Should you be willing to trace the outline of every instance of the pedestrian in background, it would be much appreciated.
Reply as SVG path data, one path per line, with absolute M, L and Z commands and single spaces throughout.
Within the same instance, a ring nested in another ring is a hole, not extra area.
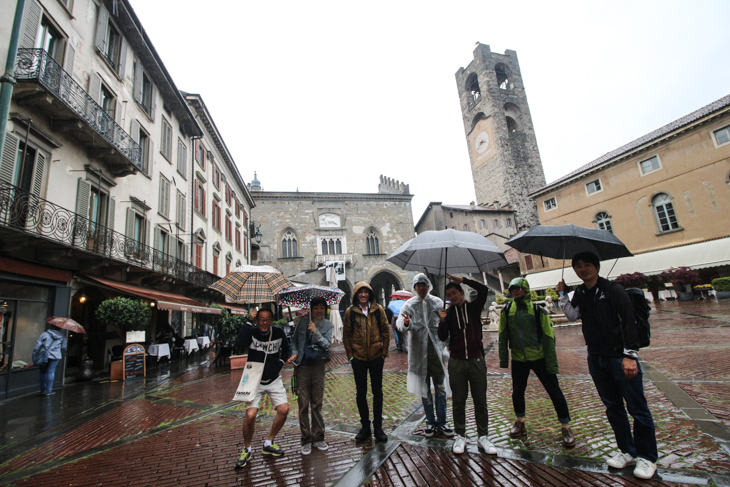
M 325 364 L 330 359 L 317 356 L 323 352 L 328 356 L 328 352 L 331 342 L 334 325 L 325 316 L 328 306 L 326 300 L 320 297 L 315 297 L 310 302 L 311 321 L 309 316 L 305 317 L 299 321 L 294 331 L 291 343 L 293 354 L 287 362 L 295 364 L 296 388 L 298 397 L 299 417 L 299 422 L 301 433 L 301 454 L 310 455 L 313 446 L 319 450 L 328 450 L 328 445 L 325 441 L 325 426 L 322 412 L 325 380 Z M 311 410 L 311 427 L 310 424 L 310 408 Z
M 556 375 L 559 373 L 554 331 L 549 315 L 542 307 L 534 305 L 530 297 L 529 282 L 524 278 L 520 277 L 512 280 L 508 288 L 513 300 L 502 309 L 499 318 L 499 356 L 501 368 L 508 368 L 511 351 L 512 398 L 516 421 L 510 431 L 511 438 L 518 438 L 526 434 L 525 417 L 526 408 L 525 401 L 525 392 L 530 372 L 534 372 L 550 397 L 560 423 L 563 447 L 570 448 L 575 447 L 575 440 L 570 427 L 570 418 L 568 406 Z
M 451 394 L 447 372 L 443 362 L 444 344 L 438 337 L 439 313 L 443 308 L 443 300 L 430 294 L 433 288 L 432 284 L 425 274 L 419 273 L 413 279 L 413 290 L 416 295 L 408 300 L 403 306 L 397 319 L 397 329 L 409 338 L 410 347 L 408 351 L 409 365 L 407 379 L 407 389 L 409 393 L 421 397 L 427 424 L 424 436 L 431 437 L 436 433 L 452 437 L 454 433 L 447 423 L 447 394 Z M 434 395 L 430 390 L 433 381 Z
M 452 304 L 448 310 L 441 310 L 438 336 L 440 340 L 449 342 L 450 357 L 448 363 L 448 371 L 453 393 L 453 419 L 456 435 L 452 449 L 455 454 L 461 454 L 465 452 L 466 411 L 466 401 L 470 389 L 473 401 L 478 435 L 478 446 L 488 454 L 497 454 L 497 450 L 488 438 L 487 377 L 487 371 L 484 355 L 482 332 L 481 313 L 488 296 L 488 288 L 484 284 L 468 279 L 464 279 L 447 274 L 451 282 L 445 286 L 446 296 Z M 460 286 L 462 282 L 476 290 L 478 295 L 474 301 L 469 302 L 464 299 L 464 289 Z
M 638 358 L 639 341 L 634 319 L 634 311 L 630 298 L 622 287 L 599 276 L 600 262 L 595 254 L 587 252 L 575 255 L 572 260 L 572 266 L 577 275 L 583 282 L 576 290 L 571 300 L 565 293 L 560 299 L 560 304 L 567 318 L 573 322 L 581 318 L 583 334 L 587 345 L 589 371 L 600 397 L 606 408 L 606 415 L 613 430 L 620 453 L 607 461 L 608 467 L 621 468 L 635 464 L 634 476 L 643 479 L 650 479 L 656 474 L 658 454 L 654 422 L 643 389 L 642 373 Z M 565 281 L 557 283 L 556 290 L 566 292 Z M 626 410 L 634 419 L 633 434 Z
M 371 287 L 366 282 L 358 282 L 354 289 L 355 303 L 346 310 L 343 322 L 343 342 L 347 356 L 352 366 L 356 385 L 356 400 L 361 424 L 361 428 L 355 438 L 358 443 L 372 437 L 367 400 L 367 378 L 369 372 L 373 399 L 373 422 L 374 436 L 377 441 L 387 441 L 387 437 L 382 428 L 383 395 L 382 384 L 384 360 L 388 355 L 390 339 L 390 326 L 387 320 L 385 310 L 375 302 L 375 296 Z
M 40 378 L 40 391 L 39 395 L 49 397 L 55 394 L 52 389 L 55 378 L 55 371 L 58 364 L 62 357 L 62 351 L 66 349 L 66 332 L 54 328 L 50 328 L 42 333 L 38 338 L 34 347 L 32 355 L 33 363 L 39 366 Z

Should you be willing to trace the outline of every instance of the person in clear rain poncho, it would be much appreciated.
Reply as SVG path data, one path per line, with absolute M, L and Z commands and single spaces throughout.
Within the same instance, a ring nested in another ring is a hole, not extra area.
M 446 436 L 453 436 L 455 432 L 447 426 L 446 413 L 446 397 L 451 394 L 447 371 L 443 363 L 444 342 L 438 339 L 439 312 L 444 306 L 441 299 L 430 294 L 433 287 L 426 274 L 420 273 L 413 278 L 413 292 L 417 295 L 405 302 L 396 321 L 397 329 L 407 335 L 409 360 L 409 368 L 407 378 L 407 392 L 422 398 L 427 426 L 425 433 L 426 437 L 431 437 L 437 432 Z M 431 390 L 432 380 L 435 392 L 435 402 Z

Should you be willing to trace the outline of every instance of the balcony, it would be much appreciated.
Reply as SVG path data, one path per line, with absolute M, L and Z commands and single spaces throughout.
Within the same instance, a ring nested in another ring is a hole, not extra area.
M 105 226 L 97 224 L 82 216 L 25 191 L 4 181 L 0 181 L 0 252 L 20 259 L 49 264 L 68 269 L 85 270 L 95 267 L 109 267 L 115 264 L 147 277 L 152 272 L 200 286 L 207 287 L 218 279 L 187 262 L 143 244 Z
M 322 265 L 327 262 L 338 261 L 343 261 L 347 263 L 353 264 L 355 261 L 354 254 L 328 254 L 324 255 L 316 255 L 314 264 L 318 265 Z
M 53 129 L 74 139 L 87 148 L 90 156 L 98 159 L 107 165 L 110 172 L 118 178 L 144 170 L 141 148 L 87 92 L 43 49 L 19 49 L 15 75 L 18 82 L 14 90 L 13 99 L 20 105 L 39 109 L 50 118 Z

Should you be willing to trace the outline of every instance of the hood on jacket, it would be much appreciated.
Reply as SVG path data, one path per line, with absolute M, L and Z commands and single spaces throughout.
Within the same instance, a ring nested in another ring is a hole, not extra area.
M 366 288 L 369 292 L 370 297 L 369 301 L 372 307 L 375 302 L 375 297 L 374 292 L 370 285 L 366 281 L 362 281 L 357 283 L 356 284 L 353 292 L 352 303 L 356 305 L 360 305 L 357 299 L 357 294 L 362 288 Z
M 433 289 L 433 285 L 429 279 L 426 275 L 422 273 L 418 273 L 414 278 L 412 284 L 412 290 L 415 296 L 419 296 L 415 288 L 416 284 L 421 283 L 426 283 L 428 286 L 428 294 L 430 294 Z
M 526 293 L 526 295 L 529 295 L 530 291 L 529 283 L 526 279 L 522 277 L 519 277 L 514 279 L 509 283 L 508 290 L 510 290 L 514 287 L 518 287 L 524 289 Z
M 56 328 L 49 328 L 47 331 L 55 338 L 53 339 L 59 340 L 65 338 L 65 334 L 63 331 Z

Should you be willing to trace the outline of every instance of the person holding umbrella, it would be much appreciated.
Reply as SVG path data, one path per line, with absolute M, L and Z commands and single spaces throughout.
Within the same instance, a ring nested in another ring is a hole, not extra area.
M 33 363 L 39 366 L 40 378 L 40 391 L 39 395 L 49 397 L 56 393 L 52 392 L 55 376 L 55 371 L 58 364 L 62 357 L 62 352 L 67 348 L 67 338 L 65 332 L 55 328 L 50 328 L 41 334 L 37 340 L 32 353 Z M 59 326 L 56 322 L 48 321 L 55 326 Z
M 327 351 L 330 347 L 334 325 L 324 317 L 328 306 L 326 300 L 322 297 L 314 297 L 309 304 L 311 318 L 308 316 L 300 320 L 294 331 L 291 343 L 293 354 L 286 363 L 295 365 L 296 387 L 298 397 L 299 419 L 301 434 L 301 454 L 310 455 L 313 446 L 319 450 L 328 450 L 328 444 L 324 441 L 325 433 L 325 425 L 322 412 L 325 378 L 325 365 L 328 360 L 317 357 L 317 351 Z M 309 413 L 311 407 L 311 428 Z
M 444 306 L 441 299 L 430 294 L 433 287 L 426 274 L 420 273 L 413 278 L 413 289 L 417 295 L 405 302 L 396 321 L 397 329 L 409 337 L 410 348 L 408 352 L 409 362 L 407 381 L 408 392 L 421 397 L 426 418 L 425 437 L 431 437 L 437 432 L 446 436 L 453 436 L 455 432 L 447 426 L 446 414 L 447 410 L 446 402 L 447 394 L 451 393 L 447 374 L 443 361 L 444 343 L 438 337 L 439 312 Z M 435 391 L 435 412 L 431 386 L 432 380 Z
M 499 356 L 501 368 L 508 368 L 511 351 L 512 398 L 514 411 L 517 419 L 510 431 L 510 437 L 518 438 L 526 434 L 525 419 L 525 392 L 530 371 L 534 371 L 551 399 L 561 426 L 562 442 L 564 447 L 571 448 L 575 446 L 575 440 L 570 427 L 570 418 L 568 406 L 558 381 L 558 364 L 555 346 L 555 337 L 550 317 L 541 307 L 533 304 L 530 297 L 530 289 L 528 281 L 521 276 L 512 280 L 507 288 L 514 300 L 502 309 L 499 319 Z
M 452 303 L 451 308 L 440 310 L 440 322 L 438 328 L 438 336 L 441 341 L 449 341 L 450 358 L 448 364 L 448 370 L 453 392 L 453 418 L 456 435 L 452 449 L 455 454 L 461 454 L 465 452 L 466 410 L 467 393 L 471 389 L 475 412 L 478 435 L 478 446 L 488 454 L 495 455 L 498 451 L 488 438 L 487 375 L 482 338 L 481 313 L 488 296 L 488 287 L 474 280 L 457 277 L 446 273 L 451 282 L 446 285 L 446 296 Z M 476 290 L 478 295 L 474 301 L 468 303 L 464 298 L 464 289 L 460 286 L 462 282 Z
M 572 266 L 576 274 L 584 282 L 576 290 L 571 301 L 566 294 L 560 298 L 560 303 L 567 318 L 572 321 L 581 319 L 583 333 L 587 347 L 589 371 L 600 397 L 606 408 L 606 414 L 613 430 L 620 453 L 607 461 L 608 467 L 621 468 L 635 464 L 634 477 L 650 480 L 656 472 L 658 454 L 654 422 L 643 390 L 642 373 L 638 360 L 638 335 L 634 325 L 634 311 L 629 297 L 622 287 L 599 276 L 600 264 L 598 256 L 589 252 L 575 254 L 572 260 Z M 555 288 L 559 291 L 566 291 L 565 281 L 560 281 Z M 633 435 L 626 410 L 634 419 Z

